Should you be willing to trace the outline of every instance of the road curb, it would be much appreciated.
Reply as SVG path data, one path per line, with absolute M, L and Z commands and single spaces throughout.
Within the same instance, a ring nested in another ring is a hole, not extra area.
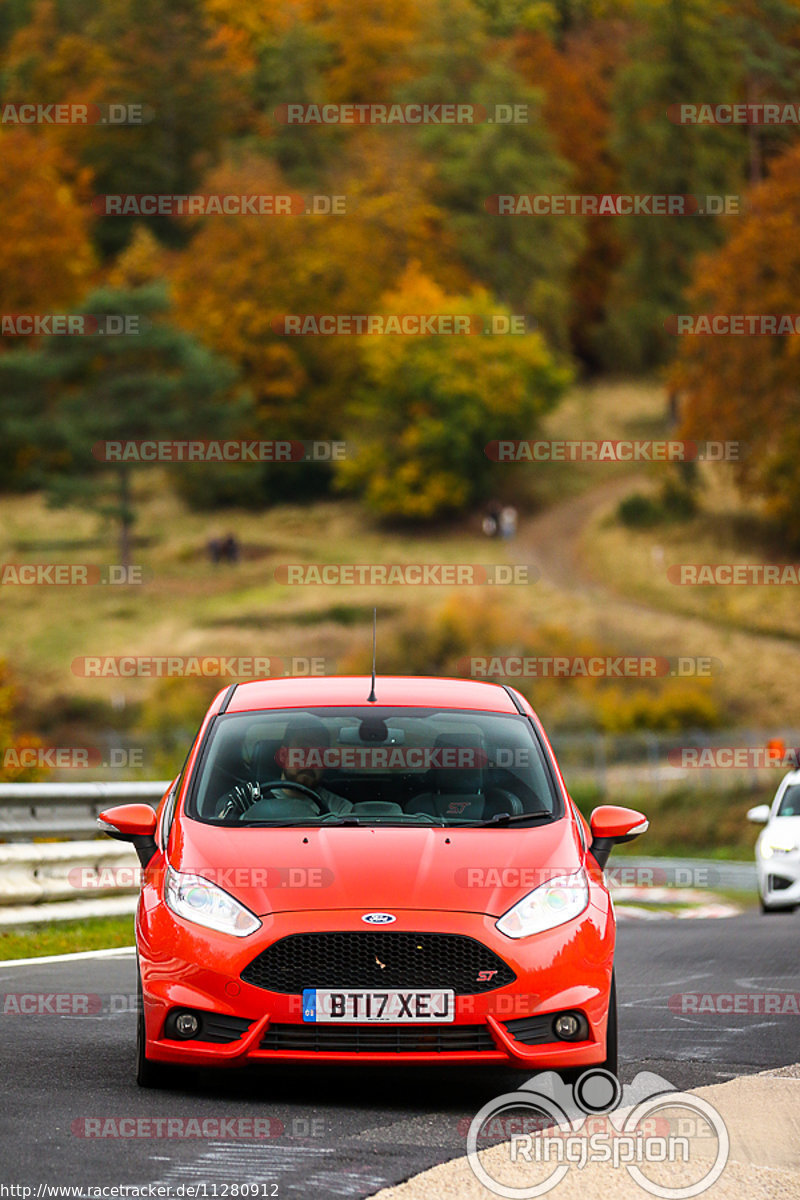
M 701 1087 L 686 1093 L 712 1105 L 723 1118 L 730 1137 L 730 1155 L 719 1179 L 700 1194 L 706 1200 L 784 1200 L 800 1194 L 800 1063 L 786 1068 L 737 1078 L 722 1084 Z M 410 1178 L 407 1182 L 375 1192 L 369 1200 L 494 1200 L 498 1194 L 477 1181 L 466 1156 L 439 1165 Z M 593 1162 L 569 1171 L 561 1182 L 544 1194 L 554 1200 L 584 1200 L 588 1196 L 602 1196 L 614 1200 L 641 1200 L 656 1193 L 645 1190 L 622 1166 Z M 509 1141 L 480 1152 L 482 1162 L 488 1166 L 490 1161 L 504 1168 L 501 1178 L 512 1188 L 531 1187 L 541 1176 L 529 1174 L 526 1182 L 524 1162 L 509 1162 Z M 682 1188 L 693 1182 L 682 1163 L 674 1162 L 657 1179 L 664 1186 Z

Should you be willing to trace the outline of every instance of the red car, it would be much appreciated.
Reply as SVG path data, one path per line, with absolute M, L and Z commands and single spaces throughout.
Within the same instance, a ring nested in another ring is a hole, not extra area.
M 568 1071 L 597 1065 L 616 1070 L 617 1030 L 614 979 L 615 917 L 601 870 L 614 843 L 629 840 L 648 828 L 642 813 L 613 806 L 597 808 L 588 825 L 569 796 L 545 733 L 527 701 L 511 687 L 456 679 L 378 677 L 373 694 L 368 677 L 263 680 L 230 686 L 215 697 L 182 769 L 155 812 L 144 805 L 125 805 L 101 813 L 100 827 L 135 846 L 144 870 L 135 928 L 142 1006 L 138 1022 L 137 1082 L 150 1087 L 169 1079 L 172 1064 L 232 1066 L 277 1060 L 465 1062 Z

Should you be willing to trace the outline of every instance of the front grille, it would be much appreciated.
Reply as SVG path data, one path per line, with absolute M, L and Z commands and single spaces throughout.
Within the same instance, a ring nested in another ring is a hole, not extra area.
M 543 1016 L 532 1016 L 513 1020 L 505 1022 L 506 1030 L 517 1040 L 528 1045 L 537 1045 L 557 1040 L 553 1031 L 553 1014 Z
M 275 1024 L 269 1027 L 260 1044 L 262 1050 L 358 1053 L 443 1053 L 496 1051 L 497 1047 L 485 1025 L 470 1025 L 433 1027 L 371 1026 L 338 1026 Z
M 451 989 L 458 995 L 477 994 L 507 986 L 517 978 L 512 969 L 489 948 L 472 938 L 453 934 L 378 930 L 300 933 L 285 937 L 267 948 L 245 968 L 241 975 L 243 981 L 278 993 L 299 994 L 306 988 L 441 989 Z

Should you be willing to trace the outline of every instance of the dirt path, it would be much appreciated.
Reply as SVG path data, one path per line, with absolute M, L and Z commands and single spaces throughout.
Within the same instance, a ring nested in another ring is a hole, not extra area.
M 796 695 L 800 676 L 800 643 L 756 632 L 740 630 L 700 616 L 684 614 L 625 597 L 587 568 L 581 558 L 581 541 L 589 524 L 600 513 L 610 511 L 635 483 L 631 476 L 609 482 L 523 522 L 510 552 L 516 561 L 533 564 L 540 570 L 542 586 L 556 592 L 560 623 L 622 646 L 639 646 L 642 653 L 716 657 L 722 663 L 720 689 L 734 705 L 745 695 L 749 712 L 741 718 L 775 726 L 797 726 L 800 716 Z

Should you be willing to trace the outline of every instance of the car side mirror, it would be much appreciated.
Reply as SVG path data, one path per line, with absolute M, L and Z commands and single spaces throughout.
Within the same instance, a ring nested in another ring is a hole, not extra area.
M 157 820 L 155 811 L 147 804 L 129 804 L 115 807 L 100 813 L 98 817 L 98 827 L 110 836 L 118 840 L 130 842 L 134 847 L 142 867 L 146 867 L 157 850 L 155 835 Z
M 748 810 L 746 815 L 748 821 L 758 824 L 767 824 L 770 814 L 770 806 L 766 804 L 761 804 Z
M 648 829 L 649 821 L 642 813 L 629 808 L 609 805 L 604 805 L 594 810 L 589 820 L 593 839 L 589 849 L 602 869 L 605 865 L 614 845 L 632 840 Z

